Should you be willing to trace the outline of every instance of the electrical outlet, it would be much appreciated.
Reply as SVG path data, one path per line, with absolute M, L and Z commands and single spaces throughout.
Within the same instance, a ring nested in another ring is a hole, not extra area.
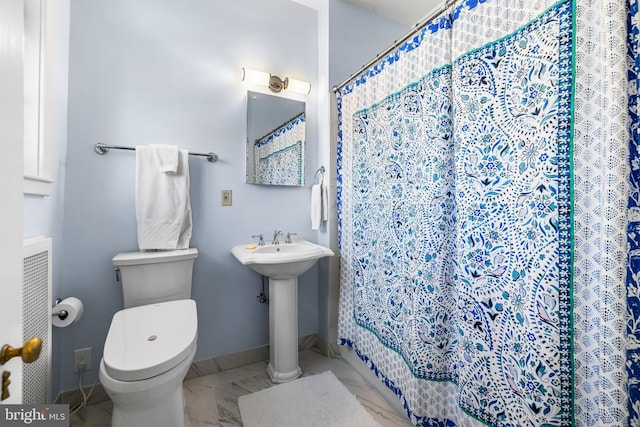
M 221 205 L 224 206 L 231 206 L 232 204 L 232 190 L 222 190 L 221 193 Z
M 73 351 L 74 359 L 74 372 L 79 372 L 82 370 L 90 370 L 92 365 L 91 360 L 91 353 L 92 347 L 86 347 L 88 348 L 77 349 Z

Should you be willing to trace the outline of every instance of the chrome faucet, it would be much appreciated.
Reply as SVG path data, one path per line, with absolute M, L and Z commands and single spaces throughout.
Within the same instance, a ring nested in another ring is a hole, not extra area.
M 274 232 L 273 241 L 272 239 L 272 244 L 277 245 L 281 242 L 279 242 L 279 237 L 282 233 L 283 232 L 279 230 L 275 230 Z
M 259 240 L 257 244 L 259 246 L 264 246 L 265 244 L 262 233 L 258 235 L 253 235 L 252 238 L 259 238 Z
M 296 236 L 297 234 L 298 233 L 294 233 L 288 232 L 287 235 L 285 242 L 285 243 L 289 244 L 293 242 L 292 241 L 291 236 Z

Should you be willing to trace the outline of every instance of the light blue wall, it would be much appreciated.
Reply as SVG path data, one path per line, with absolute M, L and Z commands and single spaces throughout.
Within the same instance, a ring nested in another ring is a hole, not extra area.
M 331 87 L 339 84 L 389 46 L 393 41 L 398 39 L 408 31 L 409 27 L 400 24 L 364 10 L 342 0 L 329 0 L 329 53 L 330 59 L 329 82 Z
M 103 157 L 93 153 L 93 145 L 100 141 L 117 145 L 173 143 L 198 152 L 216 151 L 221 159 L 213 165 L 202 158 L 191 158 L 191 197 L 194 227 L 191 245 L 200 251 L 194 268 L 193 297 L 198 303 L 199 337 L 196 359 L 213 357 L 268 344 L 268 306 L 256 303 L 256 296 L 261 290 L 261 277 L 238 263 L 228 252 L 233 245 L 252 241 L 251 234 L 264 233 L 269 240 L 275 228 L 298 232 L 301 237 L 316 242 L 318 233 L 311 231 L 309 216 L 309 188 L 271 188 L 244 184 L 245 93 L 248 88 L 239 81 L 242 66 L 312 81 L 312 88 L 317 81 L 317 36 L 316 11 L 287 0 L 246 0 L 229 2 L 157 0 L 73 0 L 71 10 L 68 149 L 66 174 L 62 287 L 65 294 L 81 298 L 86 309 L 83 319 L 60 334 L 60 354 L 61 390 L 77 388 L 77 377 L 72 370 L 72 350 L 77 348 L 93 346 L 94 367 L 87 376 L 87 383 L 97 381 L 97 368 L 111 318 L 122 306 L 122 293 L 114 275 L 111 259 L 117 252 L 137 250 L 134 202 L 135 153 L 113 150 Z M 299 296 L 299 335 L 318 332 L 318 276 L 316 267 L 301 277 Z M 317 146 L 317 94 L 313 90 L 307 101 L 309 147 Z M 307 179 L 309 183 L 317 166 L 315 149 L 307 150 Z M 233 190 L 233 207 L 220 207 L 220 190 Z
M 225 2 L 162 0 L 71 0 L 71 22 L 68 130 L 68 144 L 56 147 L 56 186 L 50 198 L 25 197 L 25 235 L 46 234 L 54 236 L 54 296 L 77 296 L 85 302 L 85 314 L 80 323 L 54 331 L 53 394 L 78 387 L 72 368 L 72 350 L 77 348 L 93 346 L 94 367 L 85 378 L 85 383 L 97 382 L 97 366 L 112 315 L 122 307 L 120 286 L 115 281 L 111 259 L 116 252 L 136 250 L 134 198 L 135 160 L 133 152 L 115 150 L 102 157 L 92 152 L 97 141 L 120 145 L 175 143 L 195 151 L 216 151 L 221 160 L 213 165 L 198 157 L 190 160 L 194 234 L 192 245 L 201 251 L 194 270 L 193 297 L 198 301 L 200 329 L 197 360 L 268 344 L 268 306 L 258 304 L 254 298 L 261 290 L 261 277 L 240 265 L 229 253 L 231 245 L 251 241 L 250 234 L 263 233 L 268 240 L 274 228 L 297 232 L 304 238 L 317 241 L 308 219 L 309 188 L 270 188 L 244 184 L 245 93 L 248 88 L 239 81 L 240 67 L 245 66 L 312 81 L 312 94 L 301 98 L 307 102 L 309 146 L 331 143 L 317 140 L 317 33 L 315 12 L 289 0 L 248 0 Z M 338 84 L 407 29 L 338 0 L 330 0 L 330 84 Z M 328 272 L 315 268 L 300 278 L 299 335 L 317 332 L 329 339 L 328 305 L 332 304 L 327 292 Z M 314 148 L 307 149 L 307 182 L 311 182 L 318 164 Z M 220 189 L 233 189 L 233 207 L 220 207 Z

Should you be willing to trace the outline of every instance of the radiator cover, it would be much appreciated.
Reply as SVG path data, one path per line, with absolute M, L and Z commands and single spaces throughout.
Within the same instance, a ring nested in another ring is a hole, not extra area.
M 23 329 L 23 342 L 33 337 L 40 337 L 42 341 L 42 348 L 39 358 L 31 364 L 23 364 L 22 400 L 24 404 L 50 403 L 51 351 L 51 260 L 52 238 L 38 237 L 24 240 L 23 249 L 23 272 L 23 305 L 22 309 Z

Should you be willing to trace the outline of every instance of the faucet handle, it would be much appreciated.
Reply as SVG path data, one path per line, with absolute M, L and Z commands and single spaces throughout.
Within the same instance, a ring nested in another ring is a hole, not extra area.
M 292 243 L 291 235 L 292 236 L 296 236 L 297 234 L 298 233 L 287 232 L 287 235 L 285 243 L 289 243 L 288 244 Z
M 265 244 L 262 233 L 258 235 L 253 235 L 252 238 L 259 238 L 258 245 L 259 246 L 264 246 Z

